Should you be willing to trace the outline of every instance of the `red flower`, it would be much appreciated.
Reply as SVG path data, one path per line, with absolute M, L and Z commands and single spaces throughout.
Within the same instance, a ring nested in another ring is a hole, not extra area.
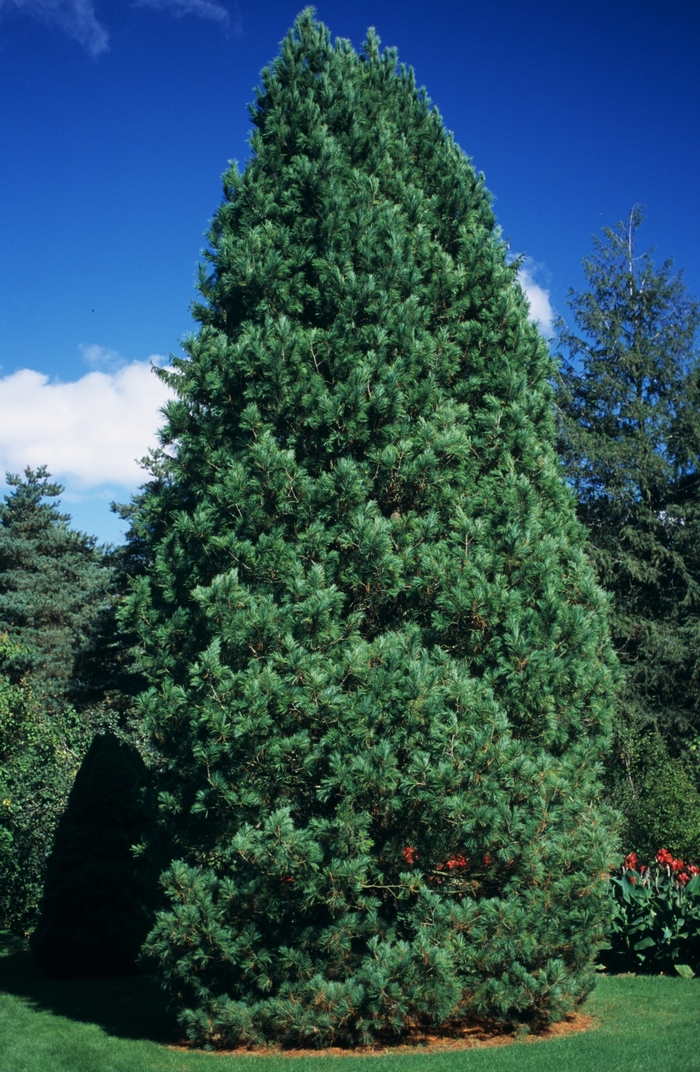
M 700 872 L 696 865 L 688 865 L 687 870 L 683 871 L 686 866 L 683 860 L 674 858 L 672 854 L 666 849 L 662 848 L 657 853 L 655 858 L 657 863 L 673 872 L 679 882 L 683 885 L 689 881 L 691 877 Z M 680 877 L 683 875 L 687 877 Z
M 638 867 L 638 857 L 636 852 L 632 852 L 627 855 L 624 862 L 624 866 L 629 869 L 637 871 Z
M 450 858 L 446 862 L 445 867 L 451 870 L 458 869 L 463 869 L 467 867 L 468 863 L 467 859 L 463 856 L 458 856 Z
M 489 866 L 492 862 L 491 858 L 489 854 L 485 854 L 483 858 L 483 863 L 485 866 Z
M 402 854 L 404 859 L 407 864 L 412 865 L 417 861 L 419 855 L 417 849 L 411 846 L 407 846 L 403 849 Z

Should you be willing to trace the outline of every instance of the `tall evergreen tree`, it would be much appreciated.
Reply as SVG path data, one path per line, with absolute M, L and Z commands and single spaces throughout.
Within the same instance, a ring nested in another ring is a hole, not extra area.
M 589 550 L 602 584 L 612 594 L 611 633 L 624 673 L 617 709 L 616 744 L 610 773 L 618 801 L 628 815 L 629 848 L 655 853 L 663 841 L 676 852 L 700 856 L 700 799 L 683 756 L 700 731 L 700 694 L 698 690 L 700 635 L 700 414 L 698 388 L 700 360 L 696 345 L 700 305 L 688 295 L 682 276 L 669 261 L 656 268 L 651 251 L 638 253 L 636 236 L 643 217 L 636 207 L 625 221 L 594 239 L 594 253 L 583 261 L 588 290 L 568 293 L 576 330 L 560 325 L 560 340 L 564 354 L 559 384 L 560 448 L 579 503 L 579 516 L 589 530 Z
M 35 470 L 26 468 L 24 478 L 7 473 L 6 480 L 13 490 L 0 505 L 0 626 L 17 645 L 25 664 L 16 668 L 28 674 L 37 695 L 56 704 L 61 703 L 70 687 L 76 657 L 86 643 L 94 619 L 104 605 L 110 578 L 103 556 L 94 539 L 71 528 L 69 515 L 61 514 L 53 501 L 64 489 L 51 481 L 45 466 Z
M 142 703 L 167 767 L 160 800 L 171 819 L 174 861 L 162 879 L 172 907 L 161 915 L 146 944 L 182 1009 L 191 1039 L 216 1046 L 266 1039 L 317 1044 L 355 1041 L 476 1013 L 506 1019 L 561 1017 L 593 985 L 592 958 L 604 928 L 606 895 L 600 879 L 612 859 L 606 811 L 598 802 L 599 760 L 607 744 L 612 674 L 603 598 L 582 553 L 583 535 L 554 450 L 550 363 L 498 234 L 488 192 L 407 69 L 370 34 L 361 56 L 305 12 L 264 77 L 253 112 L 252 158 L 244 172 L 227 171 L 195 313 L 201 327 L 168 379 L 179 397 L 168 406 L 159 470 L 140 504 L 140 525 L 154 560 L 131 600 L 152 685 Z

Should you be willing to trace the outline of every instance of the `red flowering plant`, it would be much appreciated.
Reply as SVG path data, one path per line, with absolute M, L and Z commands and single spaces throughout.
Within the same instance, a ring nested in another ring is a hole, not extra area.
M 688 979 L 700 971 L 700 867 L 677 858 L 665 848 L 661 848 L 652 861 L 642 865 L 635 851 L 628 855 L 618 873 L 610 876 L 613 915 L 609 942 L 602 948 L 601 959 L 608 970 L 650 973 L 674 972 Z

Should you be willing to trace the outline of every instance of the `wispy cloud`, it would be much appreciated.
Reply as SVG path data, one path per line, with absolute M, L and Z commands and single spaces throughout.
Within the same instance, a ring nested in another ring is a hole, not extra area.
M 552 338 L 554 333 L 553 325 L 555 316 L 554 310 L 551 304 L 549 290 L 536 281 L 535 276 L 542 271 L 542 266 L 531 260 L 526 258 L 518 273 L 518 279 L 530 306 L 530 320 L 538 323 L 541 333 L 548 339 Z
M 135 6 L 144 7 L 167 12 L 176 17 L 182 17 L 186 15 L 193 15 L 200 18 L 217 22 L 228 29 L 231 25 L 231 20 L 229 12 L 225 7 L 211 0 L 136 0 Z M 234 30 L 238 27 L 234 26 Z
M 33 467 L 46 464 L 51 472 L 65 483 L 69 492 L 85 492 L 111 483 L 133 490 L 143 482 L 144 474 L 137 462 L 156 441 L 156 432 L 163 419 L 158 412 L 169 396 L 168 388 L 152 372 L 151 363 L 162 364 L 164 359 L 154 356 L 151 360 L 133 362 L 111 372 L 93 371 L 74 382 L 52 382 L 47 375 L 31 369 L 23 369 L 0 379 L 0 475 L 7 470 L 17 472 L 29 465 Z
M 93 57 L 109 49 L 109 36 L 107 31 L 98 20 L 92 0 L 0 0 L 0 12 L 14 10 L 24 13 L 48 26 L 59 28 L 78 43 Z
M 82 46 L 89 55 L 97 56 L 109 49 L 109 33 L 97 18 L 93 0 L 0 0 L 0 15 L 13 11 L 27 15 L 50 27 L 60 29 Z M 178 17 L 190 15 L 216 23 L 235 37 L 241 36 L 242 31 L 238 4 L 233 4 L 233 16 L 228 8 L 215 0 L 135 0 L 133 7 L 148 8 Z
M 123 367 L 126 363 L 118 352 L 98 344 L 80 344 L 79 349 L 86 364 L 94 369 L 104 371 L 114 371 L 119 368 Z

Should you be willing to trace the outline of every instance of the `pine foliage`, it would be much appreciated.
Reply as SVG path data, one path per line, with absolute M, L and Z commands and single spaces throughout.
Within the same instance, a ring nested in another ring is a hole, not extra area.
M 588 992 L 605 913 L 604 874 L 612 856 L 607 813 L 598 802 L 599 759 L 607 744 L 612 674 L 603 598 L 582 553 L 582 533 L 554 451 L 550 361 L 498 235 L 489 194 L 412 76 L 371 32 L 361 56 L 304 13 L 264 77 L 253 113 L 252 157 L 242 174 L 233 165 L 224 178 L 224 200 L 213 221 L 196 316 L 201 326 L 168 378 L 179 397 L 169 404 L 158 471 L 141 501 L 139 524 L 151 547 L 152 567 L 136 585 L 131 604 L 152 685 L 142 703 L 166 766 L 161 802 L 170 819 L 174 861 L 162 879 L 172 907 L 160 915 L 146 945 L 182 1011 L 190 1038 L 215 1047 L 272 1039 L 288 1044 L 345 1044 L 475 1014 L 503 1019 L 560 1018 Z

